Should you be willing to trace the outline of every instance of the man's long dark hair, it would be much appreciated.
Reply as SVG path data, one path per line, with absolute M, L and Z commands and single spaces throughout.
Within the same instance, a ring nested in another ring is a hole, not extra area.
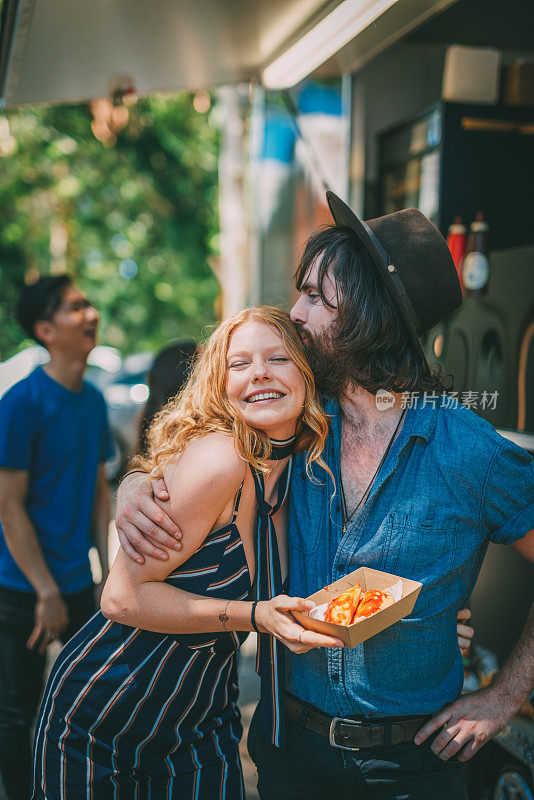
M 321 228 L 309 238 L 295 274 L 297 290 L 301 290 L 313 265 L 318 264 L 318 291 L 325 306 L 334 307 L 325 297 L 324 284 L 328 269 L 335 280 L 338 315 L 332 327 L 332 352 L 344 366 L 350 382 L 358 385 L 374 395 L 380 389 L 395 392 L 422 392 L 426 391 L 445 392 L 452 388 L 452 378 L 443 374 L 440 367 L 432 374 L 412 343 L 404 323 L 393 302 L 384 281 L 358 237 L 350 228 L 328 225 Z

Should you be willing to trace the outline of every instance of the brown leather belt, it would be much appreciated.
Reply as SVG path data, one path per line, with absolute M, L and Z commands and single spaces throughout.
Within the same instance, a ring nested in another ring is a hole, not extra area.
M 305 728 L 326 737 L 329 741 L 332 747 L 351 750 L 370 749 L 390 746 L 413 740 L 415 734 L 432 715 L 405 717 L 393 717 L 377 719 L 358 719 L 333 717 L 327 714 L 314 709 L 293 696 L 286 693 L 285 700 L 286 715 L 288 719 L 299 723 Z

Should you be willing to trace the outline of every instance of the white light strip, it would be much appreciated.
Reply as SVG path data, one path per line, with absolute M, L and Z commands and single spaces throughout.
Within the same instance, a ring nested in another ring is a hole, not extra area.
M 298 41 L 262 71 L 262 82 L 267 88 L 276 89 L 288 88 L 297 84 L 337 52 L 399 0 L 345 0 Z

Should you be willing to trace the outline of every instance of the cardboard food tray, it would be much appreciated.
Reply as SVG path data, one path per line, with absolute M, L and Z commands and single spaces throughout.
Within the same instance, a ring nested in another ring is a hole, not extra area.
M 402 584 L 402 598 L 390 606 L 361 621 L 348 626 L 331 623 L 312 618 L 308 614 L 296 611 L 292 612 L 296 620 L 306 629 L 333 636 L 343 641 L 345 645 L 352 648 L 387 628 L 412 612 L 422 585 L 420 582 L 404 578 L 367 567 L 361 567 L 308 597 L 318 605 L 328 602 L 359 583 L 363 591 L 371 589 L 381 589 L 391 586 L 400 580 Z

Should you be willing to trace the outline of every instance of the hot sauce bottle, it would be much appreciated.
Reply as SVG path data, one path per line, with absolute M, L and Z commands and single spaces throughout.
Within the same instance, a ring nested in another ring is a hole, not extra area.
M 453 221 L 448 230 L 447 243 L 457 270 L 460 283 L 463 289 L 462 272 L 462 263 L 466 249 L 466 228 L 462 221 L 460 216 L 455 216 Z
M 486 293 L 488 288 L 489 274 L 488 241 L 488 233 L 489 227 L 482 213 L 478 212 L 475 219 L 471 224 L 467 243 L 466 252 L 462 266 L 462 277 L 465 296 L 478 296 Z

